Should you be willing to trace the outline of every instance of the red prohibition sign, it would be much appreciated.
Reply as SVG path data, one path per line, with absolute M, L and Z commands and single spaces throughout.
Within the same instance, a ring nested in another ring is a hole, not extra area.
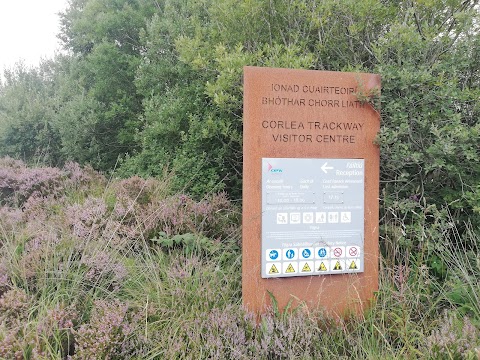
M 351 256 L 357 256 L 358 251 L 356 247 L 351 247 L 349 250 L 350 257 Z
M 342 249 L 340 248 L 335 248 L 333 252 L 334 254 L 334 256 L 339 257 L 342 255 Z

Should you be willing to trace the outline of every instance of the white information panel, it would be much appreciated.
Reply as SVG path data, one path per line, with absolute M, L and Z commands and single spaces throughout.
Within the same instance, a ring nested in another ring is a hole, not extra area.
M 364 159 L 310 159 L 288 158 L 262 158 L 262 278 L 339 274 L 364 272 Z

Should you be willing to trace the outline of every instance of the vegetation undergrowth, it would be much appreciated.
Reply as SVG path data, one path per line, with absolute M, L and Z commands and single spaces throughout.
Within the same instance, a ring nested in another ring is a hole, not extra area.
M 327 317 L 320 309 L 308 309 L 302 306 L 282 312 L 274 306 L 258 321 L 243 309 L 241 303 L 241 264 L 239 210 L 222 192 L 197 201 L 184 194 L 168 195 L 168 180 L 145 180 L 137 177 L 109 181 L 94 171 L 71 163 L 62 168 L 30 168 L 19 161 L 5 158 L 0 161 L 0 358 L 11 359 L 249 359 L 384 358 L 476 359 L 480 353 L 480 276 L 479 239 L 473 230 L 459 233 L 447 215 L 436 223 L 422 223 L 426 238 L 420 244 L 410 245 L 408 227 L 419 229 L 420 223 L 414 219 L 392 217 L 384 220 L 380 282 L 376 300 L 363 316 L 339 320 Z M 396 214 L 392 208 L 385 213 Z
M 480 279 L 479 237 L 480 231 L 480 101 L 480 1 L 294 0 L 198 0 L 70 0 L 61 17 L 60 39 L 65 52 L 30 69 L 20 64 L 5 71 L 0 87 L 0 155 L 52 167 L 27 167 L 22 161 L 0 158 L 0 357 L 7 359 L 80 359 L 249 358 L 268 359 L 409 358 L 454 359 L 479 357 Z M 362 317 L 340 320 L 327 318 L 320 309 L 295 308 L 281 314 L 274 306 L 258 323 L 241 308 L 240 225 L 238 205 L 229 199 L 240 199 L 242 179 L 242 67 L 247 66 L 376 73 L 381 76 L 381 94 L 363 94 L 359 83 L 357 99 L 370 102 L 381 112 L 381 129 L 377 138 L 381 157 L 380 286 L 375 303 Z M 125 178 L 107 179 L 85 165 Z

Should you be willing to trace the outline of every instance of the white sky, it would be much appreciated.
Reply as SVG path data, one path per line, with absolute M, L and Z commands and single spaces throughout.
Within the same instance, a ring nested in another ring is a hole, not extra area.
M 16 64 L 19 60 L 23 60 L 27 66 L 37 66 L 42 58 L 52 58 L 56 50 L 60 49 L 60 43 L 56 36 L 59 31 L 59 18 L 57 14 L 67 7 L 68 0 L 0 0 L 0 73 L 2 74 L 5 67 L 9 68 Z

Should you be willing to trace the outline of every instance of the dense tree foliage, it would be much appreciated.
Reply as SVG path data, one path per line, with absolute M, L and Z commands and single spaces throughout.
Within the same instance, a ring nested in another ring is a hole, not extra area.
M 122 175 L 164 176 L 167 171 L 173 173 L 174 185 L 196 195 L 225 188 L 234 198 L 240 195 L 242 127 L 242 66 L 249 65 L 380 73 L 382 77 L 382 129 L 378 139 L 381 147 L 384 206 L 408 211 L 420 207 L 434 213 L 447 205 L 457 219 L 475 218 L 480 212 L 479 100 L 480 50 L 478 1 L 452 0 L 433 1 L 329 0 L 288 0 L 276 1 L 254 0 L 160 0 L 149 2 L 137 0 L 73 0 L 61 18 L 62 30 L 59 35 L 68 53 L 33 70 L 19 68 L 9 71 L 0 91 L 0 153 L 34 161 L 60 162 L 74 160 L 105 170 L 116 169 Z

